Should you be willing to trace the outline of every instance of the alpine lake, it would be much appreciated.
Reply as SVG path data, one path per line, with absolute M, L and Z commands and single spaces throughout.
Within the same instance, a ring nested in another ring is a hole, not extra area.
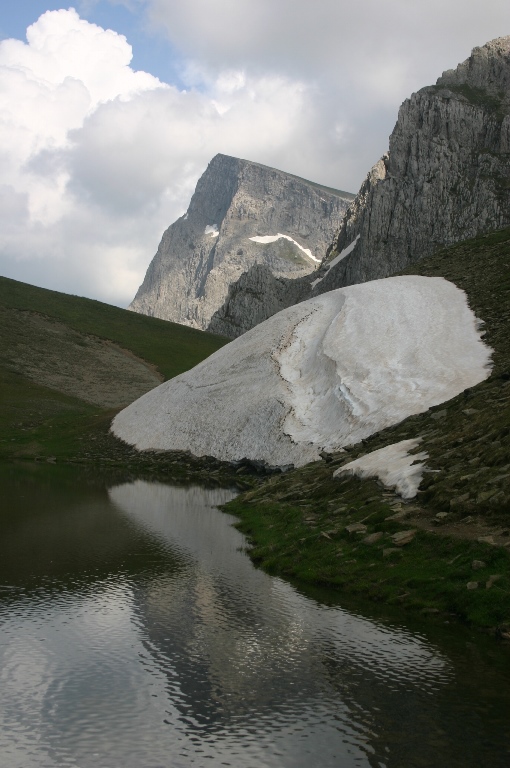
M 457 624 L 436 625 L 392 608 L 352 601 L 339 592 L 307 588 L 268 575 L 253 566 L 234 518 L 217 509 L 236 495 L 236 490 L 192 485 L 177 486 L 96 474 L 91 470 L 26 462 L 0 466 L 0 768 L 174 768 L 230 766 L 241 768 L 369 767 L 374 768 L 506 768 L 510 763 L 510 648 Z

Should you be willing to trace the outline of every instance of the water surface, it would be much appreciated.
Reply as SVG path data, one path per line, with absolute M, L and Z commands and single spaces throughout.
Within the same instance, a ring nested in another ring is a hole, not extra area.
M 215 508 L 234 496 L 233 491 L 171 486 L 141 481 L 112 483 L 58 467 L 5 469 L 0 476 L 0 764 L 1 768 L 55 768 L 59 766 L 145 768 L 211 766 L 308 768 L 317 766 L 408 768 L 448 766 L 506 768 L 510 763 L 510 653 L 493 642 L 457 627 L 438 628 L 369 608 L 342 604 L 338 596 L 325 592 L 313 596 L 255 569 L 244 552 L 245 540 L 231 525 L 233 519 Z

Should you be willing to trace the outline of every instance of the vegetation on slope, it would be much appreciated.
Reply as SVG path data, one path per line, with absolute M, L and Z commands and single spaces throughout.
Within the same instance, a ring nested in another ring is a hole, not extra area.
M 126 462 L 125 450 L 108 433 L 110 421 L 117 410 L 163 380 L 189 369 L 226 343 L 227 339 L 169 322 L 144 316 L 95 301 L 39 288 L 0 277 L 0 458 L 47 458 L 91 460 L 99 455 L 103 459 L 118 455 L 119 462 Z M 102 447 L 94 452 L 96 444 Z
M 494 350 L 494 365 L 490 378 L 440 406 L 413 417 L 323 461 L 274 478 L 228 504 L 228 511 L 241 517 L 240 528 L 251 538 L 253 559 L 271 572 L 315 583 L 329 584 L 380 600 L 395 602 L 449 619 L 450 613 L 480 627 L 491 628 L 510 638 L 510 228 L 444 250 L 407 268 L 404 273 L 446 277 L 466 291 L 472 309 L 485 323 L 486 341 Z M 428 452 L 427 473 L 415 500 L 408 504 L 373 480 L 333 479 L 333 470 L 350 460 L 392 443 L 422 436 L 419 450 Z

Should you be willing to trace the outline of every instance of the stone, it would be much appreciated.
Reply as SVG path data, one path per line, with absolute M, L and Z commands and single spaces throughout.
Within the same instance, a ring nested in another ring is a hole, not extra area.
M 483 543 L 491 545 L 496 545 L 496 543 L 493 536 L 489 535 L 485 536 L 478 537 L 477 541 L 480 543 Z
M 474 590 L 478 588 L 479 584 L 478 582 L 474 581 L 469 581 L 466 586 L 468 590 Z
M 491 491 L 486 491 L 479 493 L 476 499 L 477 503 L 482 503 L 488 500 L 493 496 L 495 495 L 496 491 L 494 490 L 489 490 Z
M 369 545 L 377 543 L 383 536 L 383 532 L 375 532 L 371 534 L 370 534 L 363 539 L 362 538 L 362 542 Z
M 392 535 L 392 539 L 395 545 L 400 547 L 405 545 L 411 542 L 415 536 L 417 530 L 409 530 L 401 531 Z
M 389 547 L 383 549 L 383 557 L 388 557 L 395 553 L 401 553 L 400 549 L 396 547 Z
M 495 575 L 491 575 L 487 581 L 485 587 L 486 585 L 486 589 L 490 589 L 493 585 L 495 583 L 501 579 L 503 577 L 499 574 Z
M 361 523 L 354 523 L 345 527 L 345 530 L 349 533 L 365 533 L 367 530 L 367 526 Z
M 478 560 L 473 560 L 471 566 L 473 570 L 478 570 L 486 568 L 486 564 L 484 561 Z
M 450 500 L 450 508 L 452 509 L 463 504 L 468 501 L 470 496 L 468 492 L 459 496 L 455 497 Z
M 447 417 L 447 410 L 443 409 L 444 410 L 437 411 L 433 413 L 432 413 L 430 417 L 435 420 L 441 420 Z
M 398 521 L 403 520 L 409 517 L 410 513 L 406 510 L 403 510 L 396 513 L 385 518 L 388 521 Z
M 467 408 L 462 411 L 462 413 L 468 416 L 474 415 L 478 413 L 479 412 L 477 409 L 471 408 Z

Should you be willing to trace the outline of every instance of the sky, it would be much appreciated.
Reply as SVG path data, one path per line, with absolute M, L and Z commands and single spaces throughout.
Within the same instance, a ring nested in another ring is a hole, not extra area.
M 0 19 L 0 275 L 126 307 L 135 294 L 165 229 L 185 212 L 197 180 L 215 154 L 221 152 L 270 165 L 323 184 L 355 193 L 372 165 L 386 151 L 401 101 L 468 57 L 473 47 L 510 33 L 510 4 L 505 0 L 357 0 L 186 0 L 76 0 L 74 7 L 44 0 L 22 0 L 1 4 Z

